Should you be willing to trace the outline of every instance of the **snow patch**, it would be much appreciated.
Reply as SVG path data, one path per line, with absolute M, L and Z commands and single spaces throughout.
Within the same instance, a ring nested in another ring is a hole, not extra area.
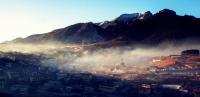
M 126 22 L 137 19 L 139 15 L 139 13 L 135 13 L 131 14 L 123 14 L 121 15 L 117 18 L 114 20 L 121 22 Z

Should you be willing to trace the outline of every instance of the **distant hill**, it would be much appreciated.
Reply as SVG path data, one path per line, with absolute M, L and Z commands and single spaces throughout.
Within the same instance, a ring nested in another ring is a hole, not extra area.
M 28 37 L 24 38 L 19 38 L 12 41 L 12 42 L 33 43 L 59 42 L 62 43 L 80 43 L 84 41 L 84 42 L 89 43 L 114 43 L 112 42 L 120 43 L 127 42 L 131 43 L 144 44 L 158 44 L 167 41 L 176 43 L 177 42 L 187 40 L 192 40 L 199 41 L 200 37 L 200 19 L 193 16 L 185 15 L 186 16 L 181 16 L 177 15 L 174 11 L 168 9 L 164 9 L 154 14 L 153 15 L 150 11 L 143 13 L 142 13 L 123 14 L 111 21 L 107 21 L 99 23 L 80 23 L 69 26 L 65 28 L 58 29 L 48 33 L 42 34 L 32 35 Z

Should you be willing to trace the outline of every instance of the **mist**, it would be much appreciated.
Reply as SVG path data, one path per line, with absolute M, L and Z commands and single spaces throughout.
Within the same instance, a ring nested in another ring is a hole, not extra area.
M 63 44 L 50 44 L 16 44 L 1 44 L 0 49 L 0 51 L 5 52 L 16 52 L 34 54 L 42 54 L 49 58 L 41 61 L 45 64 L 43 65 L 57 68 L 63 71 L 85 72 L 93 73 L 98 74 L 120 74 L 128 72 L 131 72 L 141 74 L 145 73 L 148 67 L 153 65 L 151 62 L 153 58 L 162 56 L 175 55 L 179 55 L 181 51 L 188 49 L 199 49 L 200 45 L 196 44 L 183 44 L 177 45 L 164 43 L 153 47 L 154 46 L 147 46 L 143 45 L 137 46 L 115 47 L 105 48 L 101 48 L 90 50 L 92 49 L 86 49 L 83 47 L 79 45 Z
M 67 64 L 64 64 L 64 66 L 73 66 L 80 71 L 84 71 L 97 72 L 97 71 L 101 72 L 112 73 L 117 73 L 110 70 L 115 67 L 120 66 L 121 62 L 122 63 L 128 68 L 119 68 L 123 71 L 119 71 L 119 73 L 124 73 L 128 71 L 137 72 L 137 73 L 140 72 L 145 73 L 145 71 L 148 67 L 154 65 L 150 62 L 154 59 L 153 58 L 157 57 L 173 55 L 180 55 L 181 51 L 189 49 L 198 49 L 200 46 L 198 45 L 189 45 L 191 46 L 186 45 L 182 45 L 176 46 L 168 44 L 167 46 L 166 43 L 163 47 L 163 44 L 155 47 L 148 47 L 144 46 L 129 48 L 119 47 L 103 49 L 98 49 L 94 51 L 91 51 L 87 50 L 83 51 L 81 56 L 78 57 L 74 60 Z

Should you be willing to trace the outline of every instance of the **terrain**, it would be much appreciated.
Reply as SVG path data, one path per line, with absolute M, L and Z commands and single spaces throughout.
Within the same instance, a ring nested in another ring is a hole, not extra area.
M 24 38 L 19 38 L 12 41 L 12 42 L 21 43 L 47 43 L 51 42 L 58 43 L 74 43 L 79 44 L 83 42 L 87 44 L 111 45 L 114 44 L 118 45 L 123 44 L 138 44 L 153 45 L 157 45 L 164 42 L 169 42 L 177 44 L 180 42 L 187 41 L 199 42 L 200 33 L 200 19 L 193 16 L 187 15 L 181 16 L 177 15 L 174 11 L 168 9 L 164 9 L 154 14 L 153 15 L 150 11 L 143 13 L 123 14 L 113 20 L 109 21 L 105 21 L 100 23 L 91 23 L 93 22 L 85 23 L 78 23 L 67 27 L 54 30 L 50 32 L 44 34 L 40 34 L 32 35 L 28 37 Z

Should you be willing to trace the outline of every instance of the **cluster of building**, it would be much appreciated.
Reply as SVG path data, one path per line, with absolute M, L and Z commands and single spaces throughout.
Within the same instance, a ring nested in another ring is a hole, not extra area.
M 184 50 L 186 51 L 182 51 L 181 55 L 174 55 L 163 57 L 157 58 L 152 61 L 153 64 L 154 65 L 148 68 L 149 73 L 140 76 L 141 79 L 150 80 L 158 83 L 162 85 L 167 83 L 167 87 L 170 88 L 174 87 L 175 90 L 181 91 L 185 93 L 191 93 L 189 94 L 199 95 L 200 93 L 199 88 L 200 90 L 200 55 L 199 50 Z M 197 95 L 196 97 L 198 97 Z M 165 86 L 166 88 L 166 85 Z M 177 88 L 178 87 L 180 88 Z

